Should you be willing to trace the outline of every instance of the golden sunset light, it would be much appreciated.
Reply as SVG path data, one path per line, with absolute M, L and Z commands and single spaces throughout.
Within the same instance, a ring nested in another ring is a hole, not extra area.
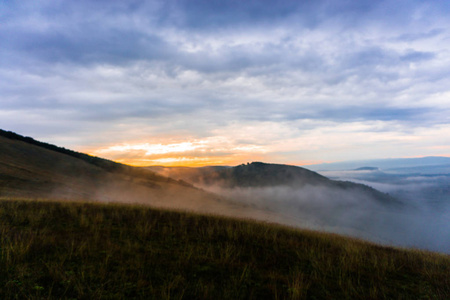
M 195 144 L 191 142 L 182 142 L 184 143 L 164 144 L 151 144 L 147 143 L 141 144 L 128 144 L 113 146 L 103 149 L 96 151 L 101 154 L 116 153 L 123 153 L 135 151 L 143 151 L 145 156 L 157 155 L 161 155 L 169 153 L 182 153 L 187 151 L 191 151 L 197 149 L 201 147 L 201 143 L 199 142 Z
M 199 140 L 185 141 L 177 143 L 126 143 L 117 145 L 113 145 L 98 149 L 90 149 L 86 151 L 94 156 L 105 157 L 121 163 L 136 166 L 153 166 L 157 165 L 172 166 L 184 166 L 195 167 L 213 165 L 236 165 L 245 162 L 264 159 L 264 154 L 268 151 L 267 147 L 263 147 L 255 145 L 237 144 L 232 140 L 221 137 L 219 138 L 211 138 L 203 140 Z

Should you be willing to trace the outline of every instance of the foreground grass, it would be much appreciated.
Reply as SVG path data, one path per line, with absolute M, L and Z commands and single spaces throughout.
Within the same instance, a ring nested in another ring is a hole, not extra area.
M 0 299 L 7 299 L 128 299 L 133 298 L 156 299 L 411 299 L 448 299 L 450 295 L 450 256 L 382 247 L 333 235 L 290 229 L 279 226 L 138 207 L 81 203 L 58 203 L 31 201 L 0 200 Z

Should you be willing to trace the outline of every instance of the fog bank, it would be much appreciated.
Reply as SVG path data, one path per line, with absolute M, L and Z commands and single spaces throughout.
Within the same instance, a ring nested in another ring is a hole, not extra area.
M 450 207 L 446 206 L 444 210 L 436 211 L 428 209 L 424 206 L 412 205 L 391 205 L 377 202 L 369 196 L 352 189 L 348 190 L 307 185 L 303 187 L 282 186 L 241 188 L 243 187 L 227 188 L 214 186 L 204 187 L 208 190 L 236 201 L 260 209 L 264 209 L 284 217 L 282 223 L 315 230 L 320 230 L 352 236 L 387 245 L 418 248 L 441 252 L 450 253 L 450 214 Z

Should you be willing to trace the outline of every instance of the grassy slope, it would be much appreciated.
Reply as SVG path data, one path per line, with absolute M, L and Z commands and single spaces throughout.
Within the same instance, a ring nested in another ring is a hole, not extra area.
M 174 299 L 346 299 L 447 299 L 450 295 L 450 257 L 426 252 L 408 251 L 382 247 L 334 235 L 295 230 L 273 225 L 158 210 L 142 207 L 91 204 L 0 200 L 0 299 L 52 298 L 107 299 L 115 298 Z
M 254 209 L 226 201 L 216 195 L 197 189 L 186 183 L 158 175 L 153 172 L 139 168 L 118 164 L 111 161 L 93 157 L 86 159 L 87 155 L 68 150 L 63 151 L 58 147 L 34 141 L 30 142 L 25 137 L 11 138 L 0 135 L 0 197 L 21 198 L 34 198 L 79 200 L 88 199 L 95 201 L 138 203 L 159 207 L 183 209 L 206 213 L 212 213 L 246 217 L 251 216 L 264 219 L 275 216 L 269 215 L 263 211 L 259 212 Z M 13 137 L 18 136 L 12 133 Z
M 111 182 L 110 185 L 121 186 L 125 189 L 127 185 L 145 187 L 150 194 L 159 189 L 166 189 L 175 188 L 190 191 L 188 184 L 158 175 L 152 172 L 137 168 L 90 156 L 36 141 L 30 138 L 24 138 L 11 132 L 12 138 L 0 131 L 0 179 L 0 195 L 23 196 L 51 197 L 53 191 L 58 190 L 59 194 L 70 199 L 92 197 L 96 190 L 106 182 Z
M 68 157 L 76 158 L 78 163 L 81 164 L 81 162 L 94 166 L 104 171 L 115 173 L 119 173 L 123 175 L 127 175 L 144 179 L 155 182 L 168 182 L 181 184 L 189 187 L 189 184 L 182 182 L 176 182 L 169 178 L 158 175 L 156 173 L 147 171 L 141 168 L 136 168 L 109 160 L 93 156 L 50 144 L 38 141 L 30 137 L 26 137 L 13 132 L 0 129 L 0 140 L 2 144 L 7 144 L 13 141 L 16 145 L 22 145 L 19 150 L 19 155 L 34 155 L 38 154 L 37 157 L 41 158 L 37 152 L 42 152 L 43 149 L 47 150 L 47 153 L 53 153 L 53 155 L 62 154 L 65 156 L 58 156 L 60 161 L 62 157 Z M 13 160 L 17 157 L 14 155 Z M 27 145 L 26 149 L 23 145 Z M 2 155 L 6 155 L 3 152 Z M 44 166 L 48 167 L 48 164 Z

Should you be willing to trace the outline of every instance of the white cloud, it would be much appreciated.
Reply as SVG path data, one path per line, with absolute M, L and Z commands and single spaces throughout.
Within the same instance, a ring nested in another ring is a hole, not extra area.
M 298 3 L 282 1 L 268 8 L 267 3 L 241 3 L 238 8 L 228 4 L 219 11 L 210 1 L 199 7 L 180 2 L 153 1 L 149 3 L 103 3 L 79 1 L 66 5 L 62 3 L 25 1 L 20 7 L 12 3 L 3 3 L 5 21 L 0 30 L 0 37 L 4 42 L 0 55 L 4 58 L 0 63 L 0 115 L 7 116 L 0 121 L 1 128 L 30 134 L 70 147 L 91 149 L 96 144 L 100 148 L 123 143 L 145 143 L 147 139 L 179 139 L 172 144 L 198 139 L 224 138 L 230 145 L 220 148 L 229 151 L 253 151 L 267 157 L 292 161 L 295 156 L 311 159 L 344 159 L 353 146 L 363 156 L 405 155 L 414 150 L 415 155 L 428 154 L 434 143 L 442 144 L 434 136 L 449 123 L 450 44 L 447 7 L 437 0 L 425 4 L 412 1 L 402 2 L 400 11 L 397 1 L 374 3 L 369 1 L 349 2 Z M 80 137 L 67 139 L 74 132 Z

